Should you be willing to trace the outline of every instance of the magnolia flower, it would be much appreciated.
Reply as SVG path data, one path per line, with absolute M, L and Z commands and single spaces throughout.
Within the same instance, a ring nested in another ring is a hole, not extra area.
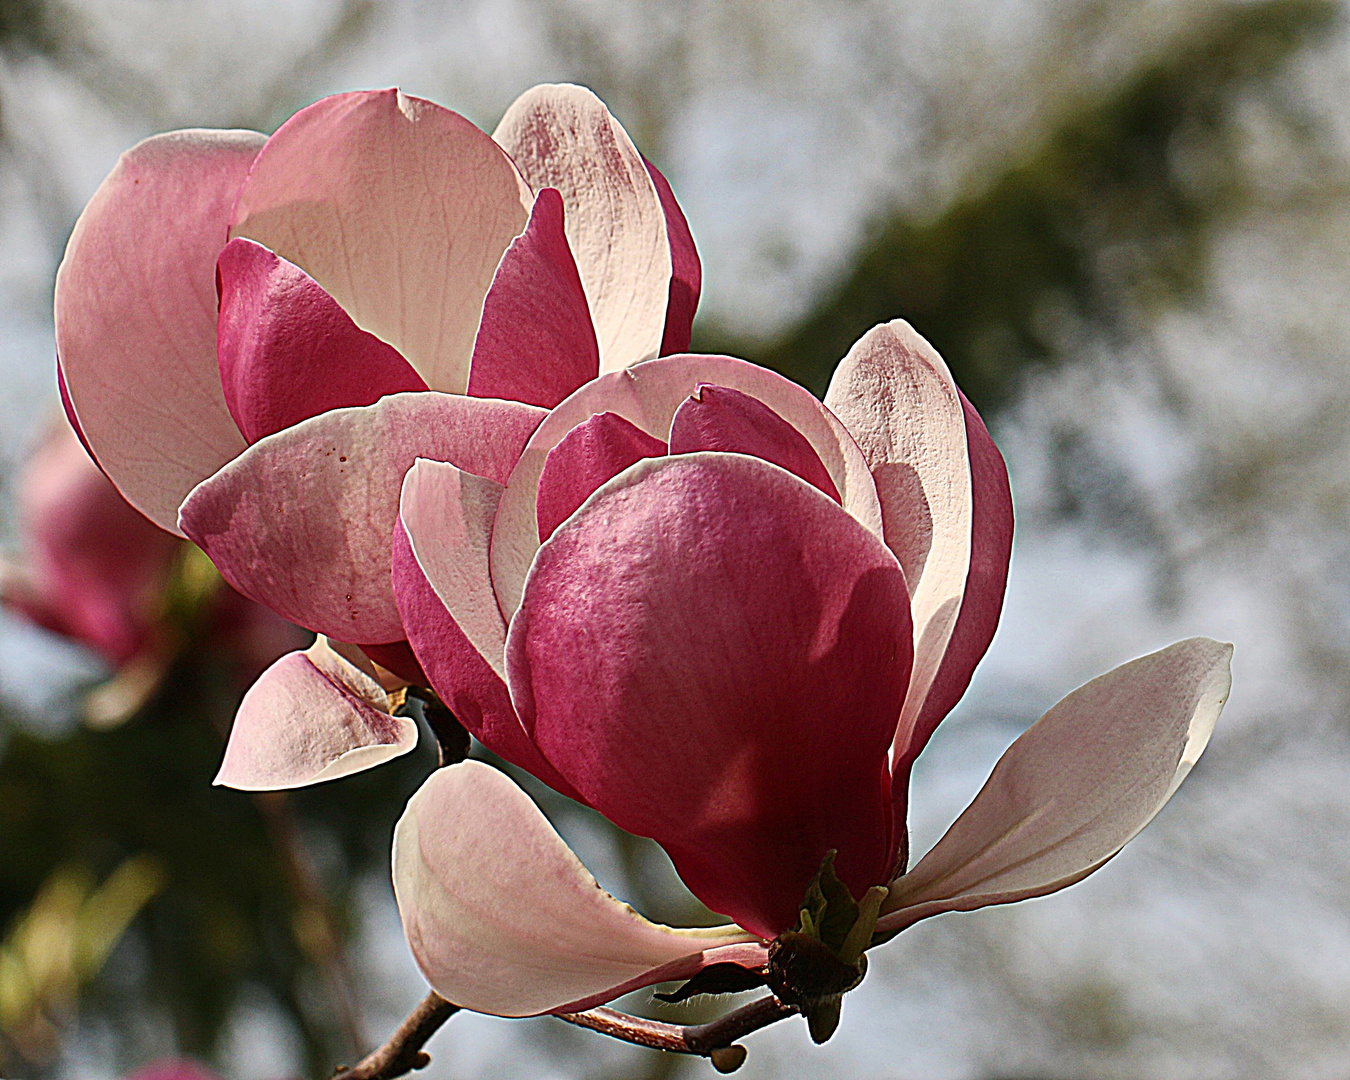
M 42 627 L 90 647 L 116 669 L 155 649 L 165 589 L 180 544 L 132 509 L 92 462 L 67 424 L 53 423 L 22 470 L 17 484 L 18 526 L 23 546 L 18 558 L 0 565 L 0 600 Z
M 0 603 L 44 628 L 94 650 L 115 670 L 112 678 L 89 693 L 84 702 L 85 720 L 102 728 L 129 718 L 155 690 L 167 669 L 186 642 L 179 620 L 191 614 L 194 638 L 210 640 L 213 653 L 224 656 L 244 686 L 281 655 L 303 643 L 305 632 L 223 586 L 208 564 L 191 560 L 185 543 L 164 532 L 131 507 L 89 457 L 68 424 L 53 423 L 20 474 L 17 493 L 20 548 L 0 563 Z M 204 565 L 209 576 L 193 575 Z
M 219 1080 L 216 1075 L 197 1063 L 186 1059 L 166 1059 L 146 1066 L 128 1078 L 128 1080 Z
M 339 94 L 302 109 L 268 138 L 254 132 L 189 130 L 150 137 L 126 153 L 80 215 L 58 273 L 55 306 L 60 381 L 67 412 L 93 457 L 131 503 L 164 529 L 193 539 L 240 593 L 341 644 L 282 660 L 241 713 L 226 776 L 252 787 L 304 782 L 412 749 L 417 730 L 410 720 L 387 716 L 384 689 L 423 678 L 407 647 L 390 584 L 390 542 L 403 475 L 417 457 L 431 457 L 503 483 L 544 411 L 599 373 L 686 347 L 701 277 L 693 242 L 668 185 L 594 95 L 580 87 L 544 85 L 524 93 L 490 137 L 450 110 L 394 90 Z M 307 733 L 335 710 L 347 718 L 346 734 L 297 774 L 249 776 L 246 761 L 277 738 L 314 747 Z M 351 695 L 349 682 L 368 690 L 373 705 Z M 307 701 L 297 714 L 272 711 Z
M 1012 540 L 1011 498 L 1001 455 L 936 353 L 902 321 L 871 330 L 838 366 L 824 404 L 785 379 L 742 361 L 716 356 L 669 356 L 598 377 L 556 406 L 532 434 L 506 484 L 445 462 L 419 460 L 404 480 L 393 564 L 394 590 L 413 651 L 441 697 L 488 748 L 623 828 L 660 842 L 691 892 L 732 925 L 683 931 L 651 923 L 600 889 L 526 795 L 504 774 L 474 760 L 437 770 L 412 799 L 395 833 L 394 881 L 407 937 L 424 975 L 441 995 L 467 1008 L 507 1016 L 582 1010 L 644 985 L 703 974 L 685 992 L 766 984 L 807 1014 L 818 1040 L 834 1029 L 840 994 L 862 978 L 865 948 L 926 917 L 1055 892 L 1101 867 L 1159 811 L 1201 753 L 1229 690 L 1229 646 L 1194 638 L 1118 668 L 1067 696 L 1011 746 L 974 802 L 916 867 L 906 870 L 906 810 L 910 765 L 965 689 L 996 628 Z

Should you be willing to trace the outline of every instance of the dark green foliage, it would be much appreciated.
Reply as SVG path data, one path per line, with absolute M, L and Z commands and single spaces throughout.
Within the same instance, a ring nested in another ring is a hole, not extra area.
M 45 6 L 42 0 L 0 0 L 0 48 L 24 47 L 44 51 L 51 49 L 53 37 L 45 15 Z
M 1053 359 L 1056 313 L 1064 312 L 1108 329 L 1119 322 L 1122 295 L 1141 301 L 1188 295 L 1204 278 L 1207 241 L 1215 224 L 1250 198 L 1239 160 L 1233 111 L 1243 93 L 1273 83 L 1299 49 L 1327 32 L 1338 9 L 1324 0 L 1269 0 L 1217 5 L 1192 33 L 1104 97 L 1082 102 L 1041 142 L 987 186 L 962 196 L 931 220 L 902 212 L 878 220 L 843 281 L 803 322 L 770 347 L 748 355 L 822 393 L 835 364 L 862 333 L 879 322 L 903 316 L 939 349 L 967 394 L 983 409 L 1006 400 L 1023 366 Z
M 334 1062 L 351 1056 L 319 974 L 303 946 L 300 904 L 291 888 L 263 802 L 250 795 L 210 785 L 222 752 L 221 721 L 228 722 L 235 701 L 227 683 L 213 676 L 212 665 L 183 661 L 145 714 L 108 733 L 82 730 L 51 740 L 12 728 L 0 756 L 0 929 L 24 909 L 53 868 L 74 859 L 104 876 L 127 855 L 149 853 L 167 869 L 167 886 L 144 912 L 83 1008 L 108 1016 L 121 1032 L 134 1031 L 148 1008 L 172 1018 L 182 1050 L 209 1058 L 239 993 L 250 986 L 264 991 L 298 1027 L 313 1076 L 329 1075 Z M 325 854 L 323 882 L 334 910 L 348 923 L 349 890 L 363 871 L 386 874 L 391 830 L 405 802 L 432 764 L 424 749 L 378 770 L 288 796 L 309 847 Z

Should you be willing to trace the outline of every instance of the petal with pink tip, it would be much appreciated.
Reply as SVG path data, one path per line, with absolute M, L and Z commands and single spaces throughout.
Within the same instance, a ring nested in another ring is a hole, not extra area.
M 883 511 L 885 539 L 904 568 L 913 606 L 915 645 L 914 669 L 897 732 L 897 748 L 907 747 L 925 700 L 942 663 L 958 617 L 971 560 L 972 480 L 964 410 L 955 384 L 941 357 L 906 322 L 899 320 L 875 327 L 856 342 L 834 373 L 824 402 L 856 439 L 870 465 Z
M 613 412 L 656 439 L 667 440 L 676 410 L 704 383 L 739 390 L 763 403 L 803 435 L 826 468 L 846 510 L 879 537 L 882 532 L 881 508 L 865 457 L 842 423 L 805 389 L 772 371 L 733 357 L 687 354 L 657 359 L 594 379 L 550 412 L 531 439 L 508 483 L 494 526 L 491 554 L 492 578 L 502 612 L 509 619 L 518 606 L 524 579 L 539 544 L 536 508 L 539 480 L 549 453 L 573 428 L 599 413 Z
M 547 539 L 563 521 L 579 508 L 589 495 L 610 479 L 643 458 L 662 456 L 668 449 L 664 442 L 649 435 L 614 413 L 606 412 L 596 415 L 571 430 L 548 454 L 540 479 L 536 510 L 538 533 L 541 539 Z
M 887 754 L 909 673 L 909 606 L 900 567 L 884 544 L 826 496 L 775 465 L 735 454 L 697 453 L 640 462 L 598 490 L 539 550 L 508 638 L 506 671 L 517 713 L 543 755 L 592 806 L 623 828 L 661 842 L 690 889 L 708 906 L 767 938 L 792 927 L 807 883 L 829 849 L 836 849 L 839 875 L 857 894 L 890 878 L 894 861 Z
M 1008 903 L 1057 891 L 1082 879 L 1108 861 L 1160 811 L 1203 752 L 1230 690 L 1232 645 L 1193 637 L 1121 666 L 1074 691 L 1029 728 L 1003 755 L 980 793 L 917 867 L 893 883 L 877 931 L 896 931 L 937 913 Z
M 536 198 L 527 228 L 505 251 L 484 303 L 482 318 L 475 341 L 467 391 L 470 395 L 521 401 L 550 408 L 599 373 L 599 352 L 586 298 L 565 234 L 563 201 L 556 189 L 544 188 Z
M 762 965 L 765 947 L 734 926 L 682 931 L 649 922 L 601 889 L 525 793 L 505 775 L 480 762 L 468 761 L 435 771 L 409 802 L 395 832 L 393 851 L 394 886 L 405 934 L 422 973 L 437 992 L 468 1009 L 501 1016 L 528 1016 L 606 1001 L 629 989 L 690 974 L 721 959 Z
M 660 350 L 661 356 L 689 351 L 692 325 L 701 293 L 701 265 L 693 238 L 684 215 L 665 176 L 649 162 L 644 162 L 655 186 L 664 211 L 671 250 L 672 272 L 668 296 L 665 328 Z
M 403 626 L 434 688 L 469 732 L 497 755 L 524 769 L 570 797 L 576 793 L 539 754 L 515 714 L 504 679 L 505 626 L 496 605 L 488 575 L 487 553 L 492 520 L 503 486 L 445 463 L 420 459 L 405 476 L 394 540 L 392 582 Z
M 180 524 L 236 589 L 293 622 L 344 640 L 379 643 L 401 640 L 404 636 L 390 582 L 390 552 L 403 476 L 419 456 L 449 461 L 499 482 L 505 479 L 544 410 L 520 403 L 426 392 L 388 396 L 372 406 L 330 411 L 260 440 L 225 468 L 193 490 L 181 509 Z
M 417 725 L 409 718 L 392 716 L 388 699 L 369 661 L 356 648 L 320 637 L 308 650 L 286 654 L 266 670 L 243 698 L 233 725 L 222 764 L 214 783 L 241 790 L 278 790 L 304 786 L 362 771 L 413 750 L 418 739 Z
M 226 236 L 231 204 L 265 137 L 254 132 L 186 130 L 150 137 L 125 153 L 85 207 L 71 234 L 57 277 L 54 306 L 60 370 L 76 428 L 103 469 L 133 506 L 164 528 L 177 534 L 177 508 L 189 490 L 243 450 L 245 444 L 225 405 L 216 364 L 215 262 Z
M 217 346 L 220 377 L 228 407 L 241 432 L 250 443 L 331 409 L 368 405 L 391 393 L 426 391 L 425 382 L 393 348 L 359 328 L 328 293 L 303 270 L 250 239 L 237 238 L 228 242 L 217 261 L 220 302 Z
M 762 402 L 736 390 L 704 383 L 679 407 L 672 421 L 670 437 L 670 453 L 677 454 L 699 451 L 715 451 L 741 453 L 771 462 L 798 476 L 838 502 L 838 493 L 824 465 L 804 436 Z
M 432 389 L 462 393 L 467 385 L 470 359 L 484 299 L 504 250 L 525 225 L 532 197 L 510 160 L 490 138 L 461 116 L 435 104 L 392 89 L 341 94 L 325 98 L 295 114 L 267 141 L 240 190 L 231 219 L 231 235 L 253 239 L 305 270 L 343 307 L 357 325 L 397 349 Z
M 534 189 L 558 188 L 566 205 L 567 235 L 589 304 L 599 346 L 602 373 L 657 356 L 663 337 L 672 270 L 672 252 L 661 198 L 642 158 L 619 123 L 591 91 L 573 84 L 543 84 L 526 91 L 510 106 L 493 134 Z

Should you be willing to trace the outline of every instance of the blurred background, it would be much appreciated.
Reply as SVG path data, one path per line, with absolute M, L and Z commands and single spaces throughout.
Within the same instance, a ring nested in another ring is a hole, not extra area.
M 427 749 L 363 775 L 288 796 L 258 798 L 210 787 L 235 700 L 260 666 L 295 644 L 297 634 L 231 593 L 197 554 L 121 515 L 58 426 L 50 307 L 54 270 L 76 214 L 123 149 L 149 133 L 188 125 L 272 129 L 297 108 L 333 90 L 394 84 L 457 109 L 489 130 L 516 94 L 536 81 L 573 80 L 595 88 L 677 190 L 703 255 L 705 290 L 694 346 L 766 362 L 820 393 L 847 346 L 874 322 L 904 316 L 936 344 L 988 421 L 1009 462 L 1019 526 L 1003 624 L 970 692 L 919 762 L 912 805 L 916 853 L 935 841 L 1024 726 L 1087 677 L 1186 634 L 1235 641 L 1234 692 L 1210 751 L 1167 811 L 1104 872 L 1053 898 L 922 923 L 879 952 L 829 1045 L 811 1048 L 803 1025 L 783 1024 L 751 1037 L 744 1076 L 957 1080 L 1350 1078 L 1350 20 L 1340 4 L 1318 0 L 232 0 L 0 0 L 0 478 L 4 492 L 0 648 L 0 1076 L 111 1080 L 158 1058 L 189 1054 L 230 1080 L 323 1076 L 385 1036 L 425 991 L 400 935 L 387 869 L 391 824 L 434 760 Z M 428 1078 L 712 1076 L 707 1062 L 655 1055 L 556 1023 L 457 1016 L 433 1042 Z M 535 792 L 605 886 L 657 918 L 680 919 L 689 904 L 660 853 L 555 797 Z M 119 591 L 76 613 L 40 553 L 65 551 L 82 574 L 117 567 Z M 102 542 L 90 550 L 52 502 L 78 488 Z M 663 1014 L 690 1023 L 705 1015 L 686 1005 Z

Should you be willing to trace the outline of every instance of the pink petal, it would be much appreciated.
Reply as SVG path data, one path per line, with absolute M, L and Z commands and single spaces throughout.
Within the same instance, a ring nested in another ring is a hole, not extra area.
M 827 470 L 808 441 L 790 424 L 757 399 L 733 389 L 704 383 L 679 407 L 673 419 L 670 434 L 670 453 L 677 454 L 703 450 L 740 453 L 761 458 L 790 471 L 838 502 L 839 496 Z
M 480 762 L 468 761 L 435 771 L 411 800 L 396 829 L 393 848 L 394 884 L 405 933 L 421 971 L 435 990 L 450 1000 L 475 1011 L 504 1016 L 524 1016 L 589 1006 L 639 986 L 678 977 L 724 959 L 755 965 L 764 963 L 765 947 L 732 927 L 682 931 L 651 923 L 601 889 L 527 796 L 505 775 Z
M 220 299 L 217 357 L 226 403 L 241 432 L 250 443 L 331 409 L 372 404 L 387 394 L 427 390 L 425 382 L 392 347 L 358 328 L 335 300 L 304 271 L 255 242 L 237 237 L 226 245 L 218 260 Z
M 1013 534 L 1013 511 L 1006 466 L 975 408 L 961 395 L 969 447 L 972 483 L 971 560 L 958 618 L 937 674 L 926 697 L 907 746 L 899 747 L 892 781 L 899 828 L 904 826 L 910 768 L 936 729 L 964 693 L 996 630 L 1005 591 Z
M 189 1060 L 169 1059 L 153 1063 L 131 1075 L 127 1080 L 219 1080 L 216 1075 L 205 1068 Z
M 23 470 L 18 482 L 18 524 L 24 549 L 22 565 L 0 567 L 0 600 L 43 627 L 91 647 L 115 666 L 124 664 L 151 645 L 160 624 L 163 588 L 182 545 L 132 508 L 89 457 L 70 427 L 57 421 Z
M 343 640 L 378 643 L 404 639 L 389 579 L 392 536 L 403 475 L 419 456 L 448 461 L 499 481 L 504 480 L 544 411 L 520 403 L 427 392 L 393 395 L 367 407 L 329 411 L 261 440 L 192 492 L 182 507 L 180 524 L 236 589 L 293 622 Z
M 654 184 L 664 211 L 671 250 L 672 272 L 667 304 L 666 320 L 660 355 L 688 352 L 692 326 L 701 291 L 701 265 L 694 242 L 685 217 L 665 176 L 649 162 L 644 162 Z
M 839 874 L 857 894 L 890 878 L 894 862 L 887 754 L 910 668 L 908 602 L 899 565 L 880 540 L 818 491 L 774 465 L 738 455 L 698 453 L 640 462 L 604 486 L 540 548 L 507 641 L 508 684 L 520 718 L 542 753 L 590 804 L 621 827 L 657 840 L 670 854 L 685 883 L 705 904 L 766 938 L 793 926 L 805 887 L 828 849 L 837 848 Z
M 906 322 L 899 320 L 873 328 L 856 343 L 835 371 L 824 401 L 854 436 L 871 466 L 883 512 L 885 540 L 902 564 L 910 590 L 914 624 L 915 657 L 911 682 L 897 732 L 897 748 L 907 747 L 925 700 L 941 666 L 958 617 L 971 558 L 972 520 L 972 482 L 965 416 L 960 395 L 942 359 Z
M 68 423 L 91 460 L 97 465 L 97 461 L 82 430 L 72 402 L 66 382 L 63 368 L 58 356 L 56 367 L 58 392 L 63 411 Z
M 251 238 L 306 270 L 361 327 L 397 349 L 432 389 L 463 393 L 484 298 L 504 250 L 525 225 L 532 196 L 502 150 L 463 116 L 392 89 L 334 95 L 296 113 L 268 140 L 240 190 L 231 220 L 231 235 Z
M 276 790 L 309 785 L 364 770 L 413 750 L 419 733 L 411 718 L 391 716 L 388 699 L 367 659 L 357 649 L 320 638 L 307 651 L 288 653 L 268 668 L 246 694 L 236 715 L 216 784 L 243 790 Z
M 399 522 L 394 535 L 392 581 L 403 625 L 432 685 L 468 731 L 491 750 L 571 797 L 573 790 L 540 755 L 526 735 L 512 706 L 504 679 L 505 625 L 499 613 L 488 577 L 487 555 L 491 524 L 502 489 L 498 483 L 448 464 L 420 459 L 404 477 Z
M 1077 882 L 1107 862 L 1160 811 L 1202 753 L 1229 693 L 1231 645 L 1194 637 L 1121 666 L 1079 688 L 1050 710 L 1009 748 L 974 801 L 916 867 L 892 884 L 877 931 L 899 930 L 923 918 L 946 911 L 967 910 L 1048 894 Z
M 641 157 L 624 130 L 594 93 L 577 85 L 544 84 L 525 91 L 508 109 L 492 137 L 507 151 L 533 189 L 558 188 L 566 205 L 567 235 L 590 307 L 599 346 L 601 371 L 610 371 L 657 356 L 663 337 L 672 270 L 672 253 L 661 199 Z
M 613 412 L 656 439 L 667 441 L 675 411 L 704 383 L 740 390 L 764 403 L 803 435 L 824 464 L 842 500 L 843 508 L 877 534 L 881 535 L 881 510 L 865 457 L 839 420 L 805 389 L 773 372 L 741 360 L 723 356 L 683 355 L 665 357 L 603 376 L 578 391 L 552 411 L 532 437 L 510 479 L 495 522 L 491 553 L 492 578 L 502 612 L 509 619 L 519 604 L 524 579 L 539 544 L 536 507 L 539 481 L 548 454 L 572 429 L 600 412 Z
M 540 477 L 536 511 L 539 537 L 545 540 L 599 487 L 631 465 L 644 458 L 661 456 L 667 452 L 667 445 L 613 413 L 605 412 L 596 415 L 571 430 L 548 454 Z
M 254 132 L 196 130 L 153 136 L 125 153 L 83 211 L 71 235 L 56 281 L 55 320 L 60 369 L 77 428 L 97 460 L 131 504 L 168 531 L 177 532 L 177 507 L 189 490 L 239 453 L 245 445 L 225 405 L 216 364 L 216 303 L 214 273 L 235 193 L 264 139 Z
M 474 348 L 467 393 L 477 396 L 516 400 L 550 408 L 599 373 L 599 352 L 587 302 L 564 230 L 563 200 L 555 188 L 544 188 L 537 197 L 526 230 L 514 240 L 502 258 L 486 298 Z
M 406 640 L 384 643 L 367 643 L 361 646 L 362 651 L 377 665 L 401 682 L 408 685 L 425 686 L 429 685 L 427 678 L 409 644 Z

